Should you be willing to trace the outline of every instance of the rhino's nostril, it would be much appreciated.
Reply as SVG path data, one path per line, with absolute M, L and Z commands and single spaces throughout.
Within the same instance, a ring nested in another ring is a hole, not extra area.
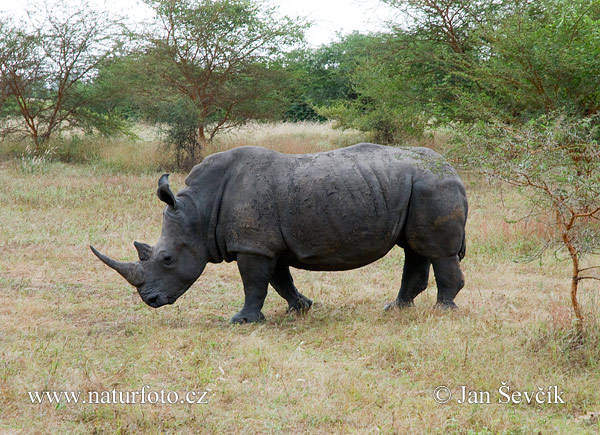
M 148 297 L 146 301 L 148 304 L 152 306 L 156 304 L 158 300 L 158 296 L 156 294 L 155 296 L 149 297 Z

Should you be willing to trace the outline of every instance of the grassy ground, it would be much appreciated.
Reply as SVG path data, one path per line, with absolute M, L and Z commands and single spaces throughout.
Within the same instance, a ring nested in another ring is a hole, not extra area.
M 417 299 L 415 308 L 385 314 L 383 304 L 394 298 L 400 283 L 403 254 L 398 248 L 376 263 L 356 271 L 329 273 L 294 271 L 296 286 L 316 303 L 306 316 L 285 315 L 285 302 L 271 291 L 263 311 L 268 319 L 263 324 L 231 326 L 228 319 L 242 306 L 243 294 L 235 263 L 209 266 L 194 286 L 174 305 L 155 310 L 144 305 L 131 286 L 95 258 L 87 248 L 90 243 L 118 259 L 134 260 L 133 239 L 154 243 L 160 234 L 162 207 L 154 192 L 158 173 L 137 162 L 121 167 L 109 162 L 120 154 L 115 144 L 101 164 L 73 165 L 43 162 L 37 165 L 22 159 L 0 162 L 0 433 L 558 433 L 597 433 L 600 427 L 592 412 L 600 411 L 600 359 L 597 288 L 586 282 L 580 294 L 589 324 L 583 344 L 572 336 L 568 293 L 569 266 L 551 257 L 523 264 L 514 261 L 539 246 L 544 229 L 534 222 L 506 223 L 505 218 L 521 215 L 526 211 L 519 193 L 465 174 L 470 203 L 467 256 L 463 262 L 467 285 L 456 299 L 461 309 L 451 313 L 434 310 L 435 284 Z M 27 392 L 36 391 L 116 392 L 139 391 L 145 386 L 147 391 L 168 392 L 207 391 L 208 404 L 32 404 Z M 503 381 L 513 391 L 535 392 L 557 385 L 565 404 L 498 403 Z M 310 151 L 336 146 L 347 140 L 330 132 L 315 140 L 308 129 L 304 137 L 291 134 L 283 148 L 294 153 L 305 140 Z M 490 404 L 459 403 L 461 385 L 467 390 L 490 391 Z M 455 396 L 446 404 L 435 403 L 433 392 L 440 385 L 448 386 Z M 138 144 L 138 153 L 152 163 L 153 148 Z M 185 173 L 171 176 L 174 189 L 182 187 Z M 285 127 L 273 134 L 285 135 Z

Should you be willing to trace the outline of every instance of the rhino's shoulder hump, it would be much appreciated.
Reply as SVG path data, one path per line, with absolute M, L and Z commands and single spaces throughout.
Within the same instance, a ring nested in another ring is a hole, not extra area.
M 246 164 L 252 161 L 276 158 L 281 153 L 264 148 L 252 146 L 243 146 L 220 152 L 208 156 L 199 164 L 195 165 L 184 181 L 189 186 L 199 183 L 207 177 L 217 176 L 221 177 L 228 171 L 234 170 L 237 166 Z

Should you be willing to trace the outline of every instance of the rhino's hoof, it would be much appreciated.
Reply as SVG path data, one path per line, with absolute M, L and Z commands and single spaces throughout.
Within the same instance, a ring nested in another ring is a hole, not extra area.
M 384 306 L 384 311 L 389 311 L 398 308 L 400 309 L 414 306 L 414 302 L 412 301 L 405 301 L 397 300 L 397 299 L 389 303 Z
M 265 318 L 261 311 L 255 312 L 245 312 L 242 310 L 234 315 L 231 320 L 231 324 L 253 323 L 260 322 L 266 319 Z
M 451 310 L 458 309 L 457 305 L 452 301 L 439 301 L 435 304 L 435 308 L 437 308 L 445 310 Z
M 290 304 L 287 309 L 285 313 L 290 313 L 294 312 L 303 313 L 307 312 L 311 307 L 313 303 L 310 299 L 304 297 L 295 301 L 294 304 Z

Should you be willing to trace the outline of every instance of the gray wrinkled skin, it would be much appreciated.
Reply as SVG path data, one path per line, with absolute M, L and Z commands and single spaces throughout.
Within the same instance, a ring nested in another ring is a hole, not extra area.
M 170 189 L 166 174 L 159 181 L 158 197 L 168 205 L 164 210 L 162 235 L 154 247 L 134 242 L 141 261 L 134 263 L 121 263 L 104 256 L 92 248 L 95 254 L 134 285 L 145 302 L 154 308 L 175 302 L 199 277 L 207 263 L 237 261 L 245 292 L 245 305 L 232 319 L 233 323 L 253 322 L 265 319 L 261 311 L 269 283 L 286 300 L 290 311 L 306 311 L 313 302 L 298 292 L 290 274 L 290 267 L 309 270 L 334 271 L 353 269 L 366 265 L 382 257 L 395 245 L 402 247 L 406 253 L 401 286 L 398 297 L 385 308 L 411 305 L 415 297 L 427 287 L 430 266 L 433 266 L 438 289 L 438 304 L 443 307 L 455 307 L 454 298 L 465 283 L 459 263 L 465 252 L 465 227 L 468 206 L 464 186 L 454 169 L 436 153 L 426 148 L 398 148 L 369 144 L 359 144 L 347 148 L 315 154 L 287 155 L 256 147 L 242 147 L 209 156 L 193 169 L 185 181 L 186 186 L 175 196 Z

